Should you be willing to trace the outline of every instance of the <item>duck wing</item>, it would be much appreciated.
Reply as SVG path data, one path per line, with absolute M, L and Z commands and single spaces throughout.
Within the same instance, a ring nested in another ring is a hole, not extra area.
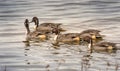
M 56 27 L 56 28 L 60 26 L 62 24 L 60 23 L 43 23 L 39 25 L 41 26 L 50 27 L 54 27 L 52 28 Z
M 107 42 L 101 42 L 96 44 L 97 46 L 101 46 L 106 47 L 111 46 L 116 47 L 116 44 L 115 43 Z
M 88 29 L 81 32 L 82 33 L 97 33 L 101 32 L 101 31 L 94 29 Z

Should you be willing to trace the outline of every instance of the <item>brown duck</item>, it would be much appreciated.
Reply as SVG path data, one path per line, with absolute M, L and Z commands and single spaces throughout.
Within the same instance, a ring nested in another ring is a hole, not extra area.
M 106 51 L 119 49 L 117 48 L 115 43 L 105 41 L 99 42 L 95 44 L 94 45 L 93 41 L 91 37 L 86 37 L 89 38 L 87 40 L 88 44 L 89 42 L 88 47 L 91 53 L 93 50 L 98 51 Z
M 32 40 L 38 39 L 41 40 L 47 39 L 47 35 L 42 33 L 38 31 L 35 31 L 31 32 L 29 28 L 29 23 L 28 19 L 25 19 L 24 25 L 25 25 L 27 32 L 26 40 L 29 40 L 27 41 Z
M 60 42 L 63 43 L 71 43 L 69 44 L 75 43 L 79 43 L 80 41 L 80 36 L 79 38 L 80 34 L 78 33 L 70 33 L 60 34 L 60 31 L 56 28 L 55 27 L 52 31 L 52 33 L 55 33 L 54 41 L 56 42 L 53 44 L 59 44 Z
M 81 35 L 86 34 L 86 33 L 91 35 L 92 39 L 95 40 L 102 39 L 102 35 L 100 33 L 101 31 L 94 29 L 89 29 L 85 30 L 80 33 Z
M 61 31 L 66 31 L 64 30 L 60 27 L 61 23 L 43 23 L 39 25 L 39 19 L 37 17 L 33 17 L 31 22 L 34 22 L 35 24 L 35 29 L 38 31 L 46 33 L 51 33 L 53 28 L 57 28 Z

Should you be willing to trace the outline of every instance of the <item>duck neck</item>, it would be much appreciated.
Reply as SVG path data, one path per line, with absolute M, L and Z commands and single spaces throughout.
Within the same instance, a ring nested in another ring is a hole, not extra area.
M 55 35 L 54 37 L 54 41 L 56 41 L 58 36 L 59 35 Z
M 30 32 L 29 26 L 27 29 L 27 34 L 31 33 Z
M 30 33 L 29 24 L 27 23 L 25 23 L 25 26 L 27 31 L 26 31 L 28 35 Z
M 39 22 L 38 17 L 35 21 L 36 29 L 39 25 Z
M 54 33 L 56 34 L 55 35 L 54 40 L 57 40 L 58 35 L 60 35 L 60 32 L 58 31 Z
M 93 42 L 91 38 L 88 45 L 88 47 L 90 51 L 91 54 L 93 51 Z

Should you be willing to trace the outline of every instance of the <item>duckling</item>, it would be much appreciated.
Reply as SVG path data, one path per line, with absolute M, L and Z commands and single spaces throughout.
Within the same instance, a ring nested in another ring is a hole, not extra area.
M 27 41 L 37 39 L 43 40 L 47 39 L 47 35 L 42 33 L 38 31 L 36 31 L 30 32 L 29 25 L 29 20 L 27 19 L 26 18 L 24 24 L 25 26 L 27 31 L 27 35 L 26 39 Z
M 91 37 L 88 37 L 87 43 L 88 41 L 88 44 L 89 42 L 88 47 L 91 53 L 92 53 L 93 50 L 98 51 L 103 51 L 116 50 L 117 48 L 115 43 L 105 41 L 103 42 L 99 42 L 95 44 L 93 42 Z
M 94 29 L 88 29 L 83 31 L 79 34 L 83 35 L 81 34 L 86 34 L 86 33 L 90 34 L 93 40 L 95 40 L 102 39 L 102 35 L 100 35 L 100 33 L 101 31 Z
M 35 23 L 35 27 L 34 28 L 39 31 L 44 31 L 46 33 L 51 33 L 53 28 L 59 28 L 60 31 L 66 31 L 64 30 L 60 27 L 61 23 L 43 23 L 39 25 L 39 19 L 37 17 L 33 17 L 31 22 L 34 22 Z

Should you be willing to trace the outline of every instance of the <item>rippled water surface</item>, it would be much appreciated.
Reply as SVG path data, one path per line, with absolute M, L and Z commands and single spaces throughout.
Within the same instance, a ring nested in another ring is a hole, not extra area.
M 26 30 L 24 26 L 24 21 L 27 17 L 30 21 L 34 15 L 35 16 L 39 17 L 40 23 L 45 22 L 54 22 L 63 23 L 63 27 L 68 30 L 66 31 L 69 32 L 80 32 L 86 29 L 96 29 L 101 30 L 101 34 L 105 35 L 104 40 L 116 43 L 119 48 L 120 46 L 120 0 L 0 0 L 0 41 L 0 71 L 120 71 L 120 51 L 118 50 L 114 53 L 99 53 L 95 52 L 93 53 L 89 56 L 87 56 L 87 51 L 86 46 L 76 45 L 66 45 L 68 44 L 61 45 L 59 49 L 54 49 L 52 46 L 51 41 L 47 41 L 38 43 L 32 43 L 31 42 L 30 47 L 26 47 L 24 43 L 22 41 L 26 40 L 25 39 L 25 34 Z M 31 30 L 33 25 L 34 24 L 31 24 Z

